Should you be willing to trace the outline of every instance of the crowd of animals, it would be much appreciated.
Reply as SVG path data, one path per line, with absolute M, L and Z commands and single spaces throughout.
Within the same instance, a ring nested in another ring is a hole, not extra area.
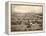
M 11 31 L 33 31 L 42 30 L 43 28 L 43 14 L 41 13 L 13 13 L 11 16 Z

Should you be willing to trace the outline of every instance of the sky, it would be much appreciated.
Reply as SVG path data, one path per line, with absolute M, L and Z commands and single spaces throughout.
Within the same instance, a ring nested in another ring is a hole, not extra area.
M 18 5 L 12 5 L 12 12 L 21 13 L 41 13 L 42 11 L 42 6 L 30 6 Z

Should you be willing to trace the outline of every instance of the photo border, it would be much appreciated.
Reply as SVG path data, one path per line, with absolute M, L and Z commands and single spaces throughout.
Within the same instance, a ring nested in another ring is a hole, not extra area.
M 8 34 L 12 34 L 10 35 L 15 34 L 21 34 L 32 33 L 44 32 L 45 32 L 45 9 L 44 11 L 45 6 L 44 5 L 46 4 L 42 3 L 37 3 L 25 2 L 18 2 L 14 1 L 16 2 L 12 1 L 14 2 L 8 2 Z M 42 5 L 43 7 L 43 31 L 28 31 L 24 32 L 26 31 L 22 32 L 11 32 L 11 4 L 19 4 L 30 5 Z

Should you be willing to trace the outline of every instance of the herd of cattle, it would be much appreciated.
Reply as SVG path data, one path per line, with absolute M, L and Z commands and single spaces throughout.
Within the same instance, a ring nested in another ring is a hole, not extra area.
M 37 13 L 15 13 L 11 15 L 11 31 L 33 31 L 42 30 L 43 28 L 43 14 L 41 13 L 35 14 Z

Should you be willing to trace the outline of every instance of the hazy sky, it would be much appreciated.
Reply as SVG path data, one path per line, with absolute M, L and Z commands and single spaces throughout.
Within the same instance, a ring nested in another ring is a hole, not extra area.
M 38 6 L 27 6 L 17 5 L 19 6 L 15 5 L 12 5 L 12 12 L 21 13 L 38 13 L 42 12 L 42 7 Z

